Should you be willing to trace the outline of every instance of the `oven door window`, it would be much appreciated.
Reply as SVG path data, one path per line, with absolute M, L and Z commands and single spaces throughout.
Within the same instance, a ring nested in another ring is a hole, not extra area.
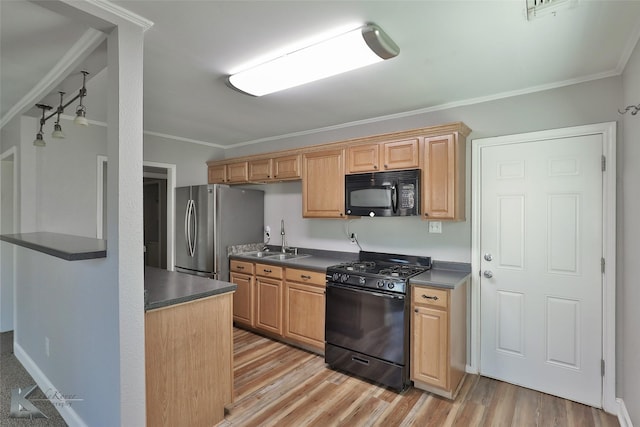
M 379 293 L 329 285 L 326 290 L 326 315 L 325 338 L 328 343 L 368 355 L 397 364 L 404 365 L 404 344 L 406 323 L 405 318 L 405 301 L 404 296 L 398 295 L 393 296 Z

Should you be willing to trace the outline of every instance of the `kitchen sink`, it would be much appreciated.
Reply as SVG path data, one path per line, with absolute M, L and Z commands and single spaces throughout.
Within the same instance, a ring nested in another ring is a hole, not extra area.
M 274 253 L 276 254 L 269 255 L 265 255 L 266 258 L 273 259 L 286 260 L 302 258 L 310 256 L 311 255 L 305 254 L 281 253 Z
M 259 251 L 255 252 L 244 253 L 241 255 L 250 257 L 270 259 L 279 260 L 288 260 L 308 257 L 311 255 L 305 254 L 284 253 L 276 252 Z

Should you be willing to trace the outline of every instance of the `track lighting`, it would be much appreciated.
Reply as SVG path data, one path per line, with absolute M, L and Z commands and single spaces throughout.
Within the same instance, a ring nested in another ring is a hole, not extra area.
M 69 105 L 78 99 L 80 100 L 76 110 L 76 117 L 73 122 L 77 125 L 88 126 L 88 121 L 86 118 L 86 108 L 83 104 L 83 100 L 87 93 L 86 88 L 86 77 L 89 73 L 86 71 L 81 71 L 83 77 L 82 86 L 77 95 L 75 96 L 65 104 L 63 104 L 63 99 L 65 92 L 60 91 L 60 102 L 56 110 L 47 116 L 46 112 L 54 108 L 45 104 L 36 104 L 37 108 L 42 109 L 42 116 L 39 122 L 40 124 L 39 130 L 33 143 L 36 146 L 44 147 L 46 144 L 43 137 L 43 127 L 47 120 L 56 115 L 56 120 L 52 134 L 52 138 L 65 138 L 60 122 L 60 116 Z

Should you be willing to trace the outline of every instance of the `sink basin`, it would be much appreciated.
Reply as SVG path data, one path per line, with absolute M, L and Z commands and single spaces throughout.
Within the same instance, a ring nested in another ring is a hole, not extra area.
M 310 256 L 311 255 L 303 254 L 281 253 L 273 253 L 269 255 L 265 255 L 265 257 L 271 259 L 288 260 L 293 259 L 302 258 Z
M 259 251 L 257 252 L 252 252 L 244 253 L 241 255 L 246 256 L 259 258 L 268 257 L 273 255 L 276 253 L 263 251 Z

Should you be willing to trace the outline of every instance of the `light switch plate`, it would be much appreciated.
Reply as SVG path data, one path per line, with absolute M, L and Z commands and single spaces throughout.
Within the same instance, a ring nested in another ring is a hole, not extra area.
M 441 221 L 429 221 L 429 224 L 428 229 L 429 233 L 442 233 L 442 225 Z

